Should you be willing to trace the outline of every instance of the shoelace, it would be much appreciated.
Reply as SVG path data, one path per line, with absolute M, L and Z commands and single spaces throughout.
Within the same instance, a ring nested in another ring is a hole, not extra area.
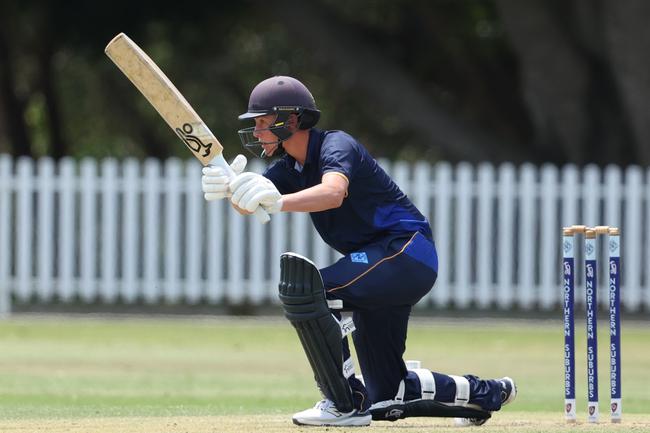
M 325 399 L 316 403 L 315 408 L 318 409 L 322 410 L 326 410 L 332 406 L 333 406 L 333 402 L 327 399 Z

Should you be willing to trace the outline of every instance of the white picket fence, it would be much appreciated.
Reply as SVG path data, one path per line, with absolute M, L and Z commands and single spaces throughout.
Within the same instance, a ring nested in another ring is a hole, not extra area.
M 277 302 L 278 258 L 283 251 L 294 251 L 312 258 L 321 267 L 331 263 L 340 256 L 323 243 L 313 229 L 307 214 L 278 214 L 265 226 L 253 218 L 240 216 L 224 202 L 204 203 L 200 189 L 200 166 L 194 160 L 93 160 L 14 159 L 0 154 L 0 311 L 9 312 L 12 302 L 115 302 L 240 304 L 246 301 L 254 305 Z M 560 307 L 560 253 L 561 226 L 573 224 L 614 225 L 622 228 L 622 300 L 627 311 L 647 311 L 650 306 L 650 277 L 647 270 L 650 259 L 650 173 L 636 167 L 579 168 L 574 166 L 492 165 L 405 163 L 380 162 L 432 223 L 440 261 L 439 280 L 421 306 L 539 310 L 549 310 Z M 605 307 L 607 286 L 601 284 L 600 306 Z

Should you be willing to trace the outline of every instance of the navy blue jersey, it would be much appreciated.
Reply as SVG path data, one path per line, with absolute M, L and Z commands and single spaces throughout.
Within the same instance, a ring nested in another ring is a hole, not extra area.
M 432 238 L 430 225 L 426 219 L 358 141 L 343 131 L 326 131 L 313 128 L 310 132 L 306 161 L 303 167 L 299 167 L 294 158 L 287 154 L 269 166 L 263 175 L 271 180 L 282 194 L 292 193 L 320 184 L 324 173 L 333 172 L 343 174 L 349 181 L 348 194 L 339 208 L 310 213 L 314 226 L 326 243 L 343 254 L 347 254 L 388 236 L 421 232 L 428 240 Z

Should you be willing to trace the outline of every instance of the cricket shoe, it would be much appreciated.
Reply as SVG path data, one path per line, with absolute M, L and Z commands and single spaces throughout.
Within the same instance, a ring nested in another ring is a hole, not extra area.
M 502 407 L 514 401 L 516 397 L 517 393 L 517 388 L 515 383 L 513 379 L 509 377 L 504 377 L 497 380 L 501 386 L 501 405 Z M 488 418 L 484 419 L 468 418 L 456 418 L 454 423 L 458 426 L 478 426 L 482 425 L 487 422 Z
M 516 397 L 517 393 L 517 388 L 515 383 L 513 379 L 509 377 L 504 377 L 498 380 L 501 385 L 501 405 L 504 406 L 514 401 Z
M 297 413 L 293 415 L 293 423 L 297 425 L 324 426 L 369 426 L 371 421 L 371 416 L 368 411 L 360 412 L 356 409 L 349 412 L 341 412 L 337 409 L 332 401 L 328 399 L 324 399 L 319 402 L 312 408 Z

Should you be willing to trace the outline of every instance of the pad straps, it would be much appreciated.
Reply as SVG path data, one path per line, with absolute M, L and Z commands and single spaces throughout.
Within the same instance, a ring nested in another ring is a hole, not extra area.
M 337 320 L 341 329 L 342 337 L 343 338 L 352 333 L 356 329 L 353 321 L 352 317 L 344 317 L 340 320 L 341 321 Z
M 436 393 L 436 387 L 435 380 L 433 374 L 429 369 L 418 369 L 410 370 L 417 374 L 420 382 L 422 399 L 427 399 L 434 400 Z
M 465 406 L 469 403 L 470 395 L 470 387 L 468 379 L 461 376 L 449 375 L 454 380 L 456 387 L 454 406 Z

